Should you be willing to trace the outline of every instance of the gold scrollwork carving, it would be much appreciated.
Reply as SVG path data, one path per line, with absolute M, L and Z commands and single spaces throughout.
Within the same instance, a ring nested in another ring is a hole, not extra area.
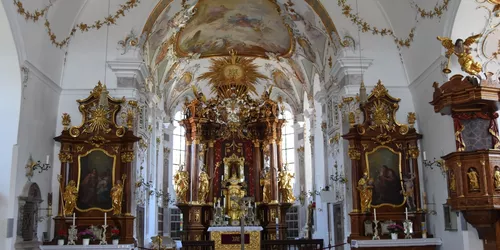
M 416 113 L 414 112 L 409 112 L 407 116 L 407 121 L 410 126 L 410 128 L 413 128 L 414 125 L 416 120 Z
M 399 133 L 402 135 L 406 135 L 409 131 L 409 130 L 408 126 L 403 124 L 403 126 L 402 124 L 399 128 Z
M 348 153 L 350 159 L 355 160 L 360 160 L 361 153 L 360 152 L 357 148 L 353 146 L 349 146 Z
M 122 152 L 121 159 L 123 163 L 129 163 L 133 161 L 134 159 L 134 153 L 132 152 L 124 152 L 123 154 Z
M 420 152 L 419 151 L 418 147 L 415 145 L 410 145 L 408 152 L 411 157 L 411 158 L 416 159 L 418 158 Z
M 374 138 L 371 139 L 378 143 L 382 145 L 384 145 L 393 142 L 395 139 L 391 137 L 391 136 L 386 133 L 381 133 L 383 134 L 380 134 Z
M 67 152 L 60 152 L 59 155 L 59 161 L 60 159 L 61 163 L 65 163 L 67 162 L 72 163 L 73 161 L 73 159 L 72 154 L 71 154 Z

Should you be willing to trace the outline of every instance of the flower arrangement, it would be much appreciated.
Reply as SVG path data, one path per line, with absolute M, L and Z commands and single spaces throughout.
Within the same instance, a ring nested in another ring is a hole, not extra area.
M 82 239 L 91 239 L 91 240 L 95 238 L 95 236 L 93 232 L 88 229 L 86 229 L 78 233 L 78 236 Z
M 66 230 L 60 229 L 59 231 L 58 229 L 57 237 L 58 241 L 60 239 L 65 240 L 67 236 L 67 234 Z
M 312 210 L 314 210 L 316 207 L 316 202 L 313 202 L 309 204 L 308 208 Z
M 120 237 L 120 233 L 119 229 L 115 228 L 114 227 L 111 231 L 111 239 L 114 240 L 118 240 Z
M 392 224 L 387 227 L 387 228 L 390 233 L 399 233 L 404 231 L 404 228 L 400 225 L 396 224 Z

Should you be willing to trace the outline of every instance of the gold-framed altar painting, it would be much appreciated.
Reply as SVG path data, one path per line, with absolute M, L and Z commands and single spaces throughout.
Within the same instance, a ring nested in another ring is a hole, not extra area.
M 373 193 L 371 206 L 377 208 L 377 207 L 386 206 L 399 207 L 404 205 L 405 201 L 402 190 L 401 157 L 402 157 L 400 152 L 395 152 L 392 148 L 385 146 L 378 146 L 371 151 L 365 153 L 366 165 L 369 177 L 373 180 Z
M 94 210 L 98 210 L 107 212 L 112 210 L 112 202 L 110 194 L 112 186 L 115 181 L 115 175 L 116 155 L 112 155 L 102 149 L 93 149 L 78 157 L 78 179 L 77 183 L 78 193 L 78 197 L 76 209 L 83 212 Z

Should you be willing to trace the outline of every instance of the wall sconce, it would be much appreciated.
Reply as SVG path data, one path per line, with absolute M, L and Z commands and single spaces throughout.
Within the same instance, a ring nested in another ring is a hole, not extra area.
M 34 171 L 38 169 L 39 172 L 37 173 L 41 173 L 44 171 L 48 171 L 51 167 L 51 165 L 49 163 L 49 155 L 47 155 L 46 162 L 47 163 L 42 164 L 40 161 L 34 162 L 31 155 L 30 156 L 27 166 L 26 164 L 26 166 L 27 174 L 26 172 L 26 177 L 28 177 L 28 180 L 31 181 L 32 176 L 33 178 Z
M 48 193 L 47 201 L 48 207 L 46 208 L 39 208 L 39 211 L 45 211 L 46 209 L 47 213 L 46 216 L 39 216 L 38 219 L 39 222 L 42 222 L 43 220 L 52 218 L 52 193 Z
M 426 153 L 424 150 L 423 155 L 423 159 L 424 157 L 423 163 L 424 167 L 427 167 L 431 169 L 434 169 L 434 167 L 437 167 L 441 169 L 443 175 L 446 176 L 447 169 L 446 168 L 445 161 L 441 159 L 437 161 L 435 157 L 433 161 L 426 160 Z

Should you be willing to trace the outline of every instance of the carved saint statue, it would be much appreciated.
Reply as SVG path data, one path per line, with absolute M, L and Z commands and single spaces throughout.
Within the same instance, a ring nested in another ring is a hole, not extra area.
M 358 182 L 357 188 L 359 192 L 360 196 L 361 212 L 365 213 L 370 211 L 372 199 L 373 189 L 373 180 L 368 178 L 368 174 L 366 171 Z
M 415 178 L 415 176 L 412 172 L 409 176 L 405 177 L 403 177 L 404 190 L 401 191 L 401 192 L 406 198 L 407 205 L 409 210 L 412 211 L 413 211 L 417 208 L 416 207 L 414 199 L 414 184 L 413 182 Z
M 477 172 L 474 168 L 470 168 L 468 171 L 467 175 L 469 180 L 469 190 L 479 190 L 479 176 Z
M 278 177 L 278 182 L 279 188 L 281 192 L 282 198 L 282 202 L 285 203 L 293 203 L 295 200 L 293 193 L 292 181 L 295 176 L 295 174 L 290 173 L 292 172 L 287 171 L 286 165 L 285 164 L 283 171 L 280 171 Z
M 239 225 L 239 219 L 242 213 L 241 208 L 241 200 L 246 194 L 245 190 L 242 189 L 242 185 L 241 180 L 237 177 L 235 172 L 233 172 L 231 178 L 227 181 L 226 185 L 229 184 L 224 192 L 225 197 L 226 195 L 226 200 L 228 200 L 227 207 L 228 214 L 231 220 L 231 225 Z
M 456 190 L 456 180 L 455 175 L 453 171 L 450 172 L 450 177 L 449 190 L 453 192 L 457 191 Z
M 182 165 L 181 165 L 177 173 L 175 174 L 174 179 L 174 183 L 175 187 L 174 187 L 176 194 L 178 203 L 185 203 L 186 201 L 186 196 L 189 185 L 189 173 L 186 171 L 184 171 Z
M 208 174 L 204 171 L 201 171 L 199 177 L 198 199 L 198 202 L 202 204 L 205 204 L 209 191 L 209 178 Z
M 117 180 L 115 185 L 112 188 L 110 192 L 111 196 L 112 202 L 113 215 L 120 215 L 122 211 L 123 188 L 123 184 L 121 180 Z
M 494 175 L 494 184 L 496 190 L 500 189 L 500 169 L 497 165 L 495 168 Z
M 64 205 L 64 215 L 72 215 L 75 207 L 76 205 L 78 195 L 78 191 L 74 180 L 70 180 L 64 191 L 63 195 Z
M 479 62 L 475 62 L 470 52 L 470 46 L 480 38 L 481 34 L 471 36 L 464 40 L 460 39 L 457 39 L 454 44 L 450 38 L 437 36 L 437 38 L 447 50 L 446 54 L 445 54 L 448 59 L 454 54 L 458 57 L 458 61 L 461 67 L 461 69 L 471 75 L 478 75 L 482 70 L 482 66 Z M 443 71 L 446 73 L 450 73 L 449 69 L 447 68 L 448 71 Z
M 265 169 L 260 180 L 260 184 L 263 188 L 263 199 L 262 199 L 264 203 L 268 203 L 271 202 L 271 184 L 270 171 Z

